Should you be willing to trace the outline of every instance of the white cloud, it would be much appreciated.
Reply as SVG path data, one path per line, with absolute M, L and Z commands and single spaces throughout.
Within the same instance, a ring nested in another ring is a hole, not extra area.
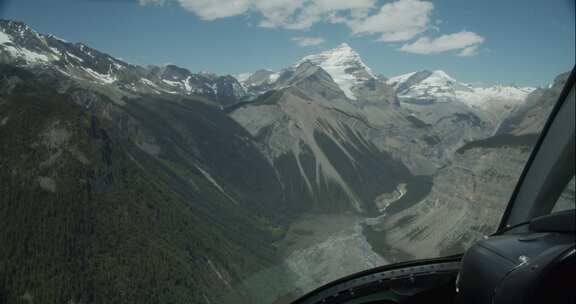
M 212 20 L 239 15 L 247 12 L 251 6 L 251 0 L 178 0 L 181 6 L 185 9 L 193 12 L 199 16 L 202 20 Z
M 356 0 L 352 1 L 348 0 L 170 0 L 176 1 L 185 9 L 194 13 L 204 20 L 212 20 L 240 15 L 247 13 L 258 13 L 262 18 L 259 23 L 259 26 L 302 30 L 307 29 L 319 22 L 324 21 L 332 14 L 336 12 L 344 12 L 356 18 L 366 16 L 369 10 L 374 7 L 376 0 Z M 169 0 L 139 0 L 141 5 L 161 4 Z
M 283 24 L 287 24 L 293 17 L 297 10 L 301 9 L 304 3 L 302 0 L 253 0 L 253 9 L 261 14 L 263 18 L 260 22 L 260 26 L 267 27 L 277 27 Z
M 411 0 L 400 0 L 395 2 L 384 4 L 377 13 L 370 16 L 364 19 L 351 20 L 347 22 L 354 34 L 380 34 L 379 40 L 387 42 L 398 41 L 406 41 L 427 30 L 431 20 L 430 16 L 434 7 L 432 3 L 427 1 Z
M 464 57 L 468 57 L 475 56 L 477 53 L 478 45 L 472 45 L 474 46 L 467 47 L 463 49 L 457 55 L 457 56 Z
M 165 0 L 138 0 L 138 3 L 143 6 L 148 5 L 165 5 L 163 4 L 167 1 Z
M 478 46 L 484 42 L 484 38 L 475 33 L 465 31 L 441 36 L 436 38 L 422 37 L 425 33 L 439 32 L 440 20 L 431 18 L 435 5 L 429 0 L 399 0 L 388 2 L 380 6 L 377 0 L 138 0 L 141 5 L 162 5 L 168 2 L 177 2 L 185 9 L 192 12 L 204 20 L 213 20 L 241 15 L 256 16 L 256 21 L 259 26 L 271 28 L 281 28 L 295 30 L 306 30 L 318 23 L 325 23 L 342 24 L 350 28 L 353 35 L 376 35 L 378 41 L 387 42 L 402 42 L 413 41 L 404 45 L 399 49 L 405 52 L 421 54 L 432 54 L 450 51 L 458 51 L 457 56 L 468 57 L 477 54 Z M 323 42 L 323 38 L 313 37 L 296 37 L 292 40 L 303 46 L 317 45 Z
M 299 29 L 307 29 L 315 23 L 319 21 L 316 15 L 310 13 L 305 8 L 305 2 L 301 0 L 296 0 L 292 1 L 288 0 L 254 0 L 256 11 L 260 13 L 263 18 L 260 22 L 259 25 L 263 27 L 276 28 Z
M 399 50 L 406 52 L 420 54 L 433 54 L 457 50 L 461 50 L 458 55 L 461 56 L 472 56 L 476 54 L 476 51 L 479 45 L 486 41 L 483 37 L 473 32 L 463 31 L 458 33 L 443 35 L 437 38 L 422 37 L 411 43 L 403 45 Z
M 293 37 L 291 40 L 297 43 L 298 45 L 303 46 L 313 46 L 321 44 L 324 42 L 324 39 L 320 37 Z
M 254 0 L 257 10 L 262 14 L 264 18 L 259 25 L 266 27 L 274 27 L 300 30 L 309 28 L 316 23 L 328 20 L 330 16 L 338 12 L 346 12 L 353 16 L 363 15 L 370 9 L 374 7 L 376 0 L 356 0 L 354 1 L 344 0 L 273 0 Z

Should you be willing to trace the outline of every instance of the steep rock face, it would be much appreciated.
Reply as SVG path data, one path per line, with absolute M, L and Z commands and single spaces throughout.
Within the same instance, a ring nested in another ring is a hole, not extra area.
M 330 74 L 320 67 L 308 61 L 304 61 L 291 70 L 288 70 L 281 74 L 276 82 L 277 88 L 285 88 L 292 87 L 297 88 L 301 91 L 306 94 L 308 98 L 316 100 L 316 102 L 335 103 L 341 102 L 346 102 L 342 89 L 333 80 Z
M 250 132 L 258 141 L 262 150 L 276 169 L 289 201 L 296 202 L 300 210 L 309 209 L 311 205 L 315 210 L 353 210 L 359 212 L 375 212 L 374 198 L 383 192 L 392 191 L 399 181 L 408 182 L 413 176 L 402 163 L 366 140 L 354 125 L 363 124 L 367 128 L 371 127 L 360 117 L 356 117 L 308 98 L 303 92 L 295 88 L 290 88 L 285 90 L 263 95 L 254 102 L 234 110 L 230 115 Z
M 396 259 L 420 258 L 459 253 L 481 237 L 494 231 L 507 204 L 512 191 L 542 128 L 565 82 L 566 76 L 561 75 L 550 89 L 538 90 L 530 95 L 527 102 L 505 119 L 497 134 L 488 138 L 467 143 L 456 152 L 453 160 L 434 175 L 432 191 L 424 200 L 414 206 L 383 218 L 368 230 L 386 240 L 384 245 L 377 245 L 382 252 L 389 252 L 396 255 Z M 570 192 L 564 196 L 570 197 Z
M 453 154 L 456 150 L 467 142 L 485 138 L 493 134 L 495 126 L 486 117 L 483 113 L 471 110 L 469 107 L 459 102 L 451 101 L 424 105 L 406 103 L 401 106 L 407 111 L 411 121 L 425 129 L 430 130 L 426 136 L 428 142 L 436 147 L 436 152 L 446 160 L 451 159 Z
M 534 133 L 538 132 L 540 127 L 544 125 L 552 108 L 553 108 L 569 76 L 569 73 L 563 73 L 555 78 L 553 84 L 547 89 L 538 89 L 533 92 L 527 97 L 526 102 L 514 110 L 507 118 L 503 120 L 498 129 L 496 134 L 505 134 L 510 133 L 516 135 L 521 135 Z
M 2 301 L 12 302 L 27 294 L 36 301 L 47 303 L 72 302 L 100 303 L 117 301 L 130 302 L 199 302 L 204 301 L 234 303 L 253 302 L 237 285 L 252 274 L 272 265 L 276 255 L 267 244 L 277 238 L 280 228 L 273 212 L 275 206 L 282 205 L 281 188 L 273 169 L 251 142 L 251 136 L 233 121 L 216 109 L 192 99 L 177 102 L 152 96 L 125 99 L 122 107 L 104 95 L 69 83 L 56 71 L 33 71 L 0 65 L 0 181 L 0 217 L 4 227 L 0 234 L 3 249 L 0 253 L 0 268 L 5 271 L 1 281 Z
M 422 119 L 416 116 L 417 110 L 406 107 L 399 107 L 385 103 L 371 103 L 357 104 L 344 97 L 340 89 L 331 79 L 330 75 L 320 67 L 304 61 L 294 72 L 281 74 L 277 82 L 283 84 L 284 89 L 267 93 L 254 101 L 243 104 L 241 108 L 230 108 L 231 116 L 247 129 L 267 129 L 271 135 L 265 138 L 259 138 L 264 151 L 272 160 L 280 153 L 270 153 L 277 150 L 277 142 L 290 142 L 292 123 L 302 120 L 301 115 L 315 114 L 314 120 L 324 119 L 354 131 L 365 141 L 373 145 L 379 150 L 402 162 L 414 175 L 429 174 L 445 164 L 457 148 L 467 141 L 485 137 L 491 135 L 491 129 L 485 122 L 474 115 L 442 104 L 437 106 L 438 110 L 434 111 Z M 299 110 L 288 113 L 289 108 L 280 106 L 275 102 L 281 99 L 282 105 L 296 103 Z M 308 123 L 303 126 L 311 132 L 317 129 L 313 123 Z M 273 103 L 263 107 L 263 103 Z

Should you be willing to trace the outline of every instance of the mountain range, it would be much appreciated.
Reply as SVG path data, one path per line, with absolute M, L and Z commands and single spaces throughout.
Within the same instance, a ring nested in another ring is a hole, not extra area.
M 192 72 L 176 65 L 136 66 L 80 43 L 74 43 L 49 35 L 40 34 L 21 22 L 0 19 L 0 219 L 6 229 L 0 231 L 0 241 L 5 249 L 0 252 L 0 303 L 17 303 L 22 299 L 39 302 L 102 303 L 149 302 L 240 303 L 282 303 L 316 285 L 379 263 L 395 261 L 394 255 L 417 257 L 444 253 L 469 243 L 474 238 L 464 233 L 484 233 L 491 225 L 447 234 L 470 217 L 483 221 L 468 199 L 459 202 L 455 197 L 442 206 L 435 203 L 446 195 L 456 176 L 472 171 L 482 178 L 494 173 L 472 165 L 478 155 L 518 149 L 505 160 L 520 165 L 562 83 L 547 89 L 511 86 L 477 87 L 459 82 L 442 71 L 420 71 L 387 79 L 371 70 L 348 44 L 303 58 L 279 71 L 262 70 L 236 76 Z M 344 238 L 365 245 L 369 258 L 353 261 L 349 246 L 331 251 L 331 264 L 348 265 L 328 274 L 318 270 L 324 266 L 313 258 L 331 246 L 299 248 L 299 240 L 306 240 L 306 231 L 294 229 L 304 216 L 334 214 L 372 220 L 364 225 L 352 220 L 354 238 Z M 445 238 L 416 242 L 423 225 Z M 528 140 L 519 148 L 501 140 L 505 136 Z M 486 202 L 488 216 L 498 212 L 500 204 Z M 462 196 L 475 183 L 462 177 Z M 463 210 L 455 220 L 442 222 L 454 210 Z M 295 244 L 288 240 L 298 234 Z

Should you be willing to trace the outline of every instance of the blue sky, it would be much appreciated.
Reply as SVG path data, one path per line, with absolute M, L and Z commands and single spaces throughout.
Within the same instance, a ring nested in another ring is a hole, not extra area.
M 235 74 L 252 71 L 262 68 L 278 69 L 293 63 L 305 55 L 334 47 L 343 42 L 350 44 L 373 70 L 388 77 L 421 69 L 442 69 L 459 80 L 471 83 L 488 84 L 500 83 L 538 86 L 550 82 L 554 76 L 573 67 L 575 58 L 575 32 L 573 0 L 485 0 L 481 1 L 451 0 L 428 1 L 410 0 L 380 1 L 374 0 L 76 0 L 0 0 L 0 18 L 24 21 L 40 32 L 53 34 L 69 41 L 81 42 L 135 64 L 159 64 L 172 63 L 196 71 L 206 70 L 220 74 Z

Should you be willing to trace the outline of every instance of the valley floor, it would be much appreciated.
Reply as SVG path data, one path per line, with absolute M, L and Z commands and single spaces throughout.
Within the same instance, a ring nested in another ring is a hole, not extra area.
M 361 271 L 403 260 L 408 257 L 405 253 L 396 251 L 386 243 L 384 233 L 373 230 L 372 226 L 382 221 L 388 214 L 392 214 L 418 203 L 428 191 L 427 187 L 412 186 L 412 190 L 421 193 L 406 195 L 410 191 L 406 189 L 405 185 L 399 185 L 399 189 L 389 194 L 389 198 L 386 202 L 381 214 L 376 217 L 370 216 L 362 216 L 351 212 L 331 214 L 308 213 L 301 216 L 288 227 L 285 237 L 273 245 L 282 257 L 282 263 L 274 270 L 266 274 L 272 280 L 281 276 L 289 278 L 290 290 L 285 287 L 276 290 L 279 296 L 276 301 L 287 302 L 329 282 Z M 418 179 L 414 184 L 429 182 L 427 178 Z
M 378 242 L 372 244 L 368 241 L 368 237 L 374 238 L 374 235 L 368 235 L 367 224 L 377 219 L 364 217 L 350 213 L 343 214 L 306 214 L 291 224 L 285 237 L 273 245 L 283 254 L 283 262 L 274 268 L 255 275 L 252 281 L 246 284 L 253 290 L 260 286 L 266 284 L 270 293 L 257 300 L 262 303 L 271 303 L 273 297 L 277 303 L 285 303 L 329 282 L 357 272 L 384 265 L 389 264 L 388 260 L 376 252 L 373 248 Z M 281 286 L 280 281 L 290 285 Z

